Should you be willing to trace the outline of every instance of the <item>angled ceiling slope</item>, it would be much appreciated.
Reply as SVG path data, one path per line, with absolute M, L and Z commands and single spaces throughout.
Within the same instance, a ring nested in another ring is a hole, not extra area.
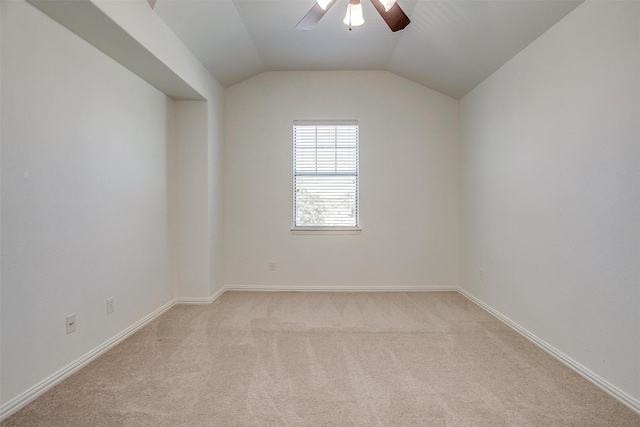
M 342 21 L 349 0 L 338 0 L 312 31 L 297 31 L 296 26 L 316 0 L 157 0 L 154 9 L 159 15 L 224 87 L 228 87 L 264 71 L 301 70 L 387 70 L 448 95 L 459 99 L 580 4 L 582 0 L 523 0 L 517 1 L 397 0 L 411 20 L 411 25 L 393 34 L 369 1 L 362 1 L 366 24 L 349 31 Z

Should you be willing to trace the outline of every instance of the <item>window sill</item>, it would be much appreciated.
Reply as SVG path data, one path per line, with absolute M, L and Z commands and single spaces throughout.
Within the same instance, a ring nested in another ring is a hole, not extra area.
M 353 235 L 361 233 L 362 229 L 357 227 L 296 227 L 291 229 L 291 234 L 305 234 L 328 235 L 332 235 L 336 234 L 345 235 Z

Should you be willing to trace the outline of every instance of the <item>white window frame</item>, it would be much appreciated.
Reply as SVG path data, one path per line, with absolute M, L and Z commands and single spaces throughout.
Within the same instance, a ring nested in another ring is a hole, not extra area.
M 359 162 L 359 124 L 357 120 L 294 120 L 292 129 L 293 133 L 292 137 L 293 141 L 293 162 L 292 185 L 293 189 L 292 194 L 292 215 L 293 225 L 291 229 L 292 234 L 360 234 L 361 231 L 359 217 L 359 183 L 360 179 Z M 296 143 L 295 126 L 336 126 L 345 125 L 352 126 L 357 126 L 358 128 L 356 135 L 356 156 L 355 175 L 356 179 L 355 192 L 355 217 L 356 226 L 296 226 Z

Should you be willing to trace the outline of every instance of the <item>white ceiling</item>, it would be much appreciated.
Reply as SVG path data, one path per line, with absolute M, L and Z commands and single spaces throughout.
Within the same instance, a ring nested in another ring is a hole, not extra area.
M 154 10 L 209 70 L 223 86 L 228 87 L 265 71 L 298 70 L 387 70 L 455 98 L 459 99 L 580 4 L 581 0 L 396 0 L 412 21 L 407 28 L 396 33 L 391 32 L 369 0 L 362 0 L 366 24 L 349 31 L 342 21 L 349 0 L 338 0 L 312 31 L 298 31 L 295 26 L 313 5 L 315 0 L 157 0 Z

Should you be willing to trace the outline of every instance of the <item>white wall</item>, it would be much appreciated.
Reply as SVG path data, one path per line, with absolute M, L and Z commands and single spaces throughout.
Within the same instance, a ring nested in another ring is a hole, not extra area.
M 636 400 L 640 399 L 640 35 L 640 4 L 636 2 L 587 2 L 570 14 L 461 100 L 462 199 L 461 287 Z M 479 278 L 479 270 L 484 268 L 484 281 Z
M 88 25 L 79 25 L 67 11 L 65 2 L 45 2 L 47 10 L 53 10 L 57 18 L 63 19 L 66 25 L 71 25 L 85 37 L 96 42 L 110 52 L 114 37 L 121 44 L 130 38 L 134 40 L 133 45 L 121 46 L 125 53 L 119 52 L 116 58 L 145 78 L 153 81 L 162 70 L 147 70 L 156 62 L 147 62 L 144 57 L 137 60 L 137 46 L 140 45 L 171 70 L 173 80 L 177 79 L 193 88 L 206 103 L 177 102 L 176 109 L 179 135 L 176 142 L 177 169 L 176 184 L 176 246 L 175 251 L 178 268 L 176 295 L 190 301 L 206 300 L 222 289 L 222 258 L 223 254 L 222 231 L 222 171 L 223 167 L 222 148 L 223 142 L 222 124 L 224 89 L 149 6 L 146 1 L 128 1 L 92 0 L 96 7 L 108 17 L 109 28 L 100 27 L 91 34 L 87 34 Z M 98 26 L 102 22 L 89 15 L 84 17 Z M 175 81 L 166 83 L 160 87 L 172 87 L 176 85 Z
M 202 142 L 207 140 L 208 127 L 207 112 L 207 103 L 203 101 L 175 101 L 176 117 L 176 143 L 177 181 L 176 204 L 177 213 L 176 220 L 176 260 L 179 280 L 179 284 L 176 295 L 183 297 L 206 297 L 210 295 L 208 230 L 209 226 L 209 210 L 208 145 Z
M 168 208 L 169 186 L 168 151 L 172 150 L 174 103 L 163 94 L 28 4 L 21 2 L 0 2 L 2 10 L 1 81 L 2 88 L 1 233 L 1 375 L 0 402 L 5 403 L 173 299 L 170 280 Z M 65 315 L 77 313 L 77 332 L 65 335 Z M 107 317 L 105 300 L 115 296 L 115 312 Z
M 217 82 L 207 94 L 208 130 L 208 180 L 209 184 L 208 199 L 208 206 L 209 232 L 208 236 L 209 248 L 209 293 L 204 297 L 210 297 L 221 291 L 224 285 L 223 278 L 223 256 L 224 252 L 223 235 L 223 217 L 224 213 L 223 204 L 223 173 L 224 167 L 223 146 L 224 136 L 223 127 L 224 116 L 223 112 L 224 106 L 224 90 Z
M 35 2 L 36 6 L 84 39 L 95 42 L 96 49 L 24 1 L 1 2 L 2 172 L 2 223 L 1 299 L 0 417 L 7 417 L 99 351 L 176 300 L 204 302 L 222 288 L 222 87 L 144 1 L 114 2 L 98 0 L 70 6 L 67 2 Z M 64 316 L 77 312 L 78 332 L 64 336 Z M 139 77 L 166 91 L 204 101 L 172 101 Z M 116 313 L 106 317 L 106 297 L 116 297 Z
M 224 200 L 225 224 L 225 284 L 232 286 L 294 287 L 457 287 L 458 260 L 458 102 L 453 99 L 386 72 L 271 72 L 262 74 L 232 87 L 225 91 Z M 359 235 L 292 235 L 292 127 L 294 119 L 358 119 L 360 127 L 360 221 L 363 232 Z M 276 272 L 268 272 L 268 261 L 276 261 Z

